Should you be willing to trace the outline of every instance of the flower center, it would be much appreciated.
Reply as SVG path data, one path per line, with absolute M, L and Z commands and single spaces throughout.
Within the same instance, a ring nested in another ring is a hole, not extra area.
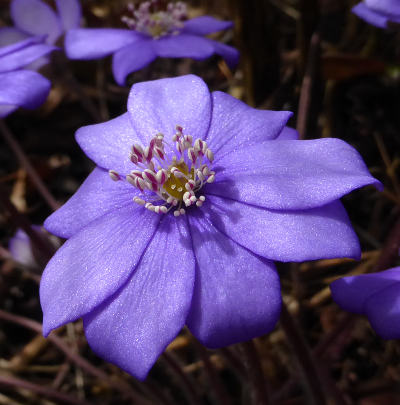
M 133 144 L 131 153 L 130 160 L 137 167 L 125 176 L 125 180 L 138 189 L 144 194 L 144 198 L 134 197 L 133 201 L 151 211 L 164 214 L 174 208 L 174 216 L 179 216 L 185 214 L 185 208 L 194 205 L 201 208 L 206 196 L 197 194 L 205 183 L 212 183 L 215 178 L 215 172 L 210 170 L 209 166 L 214 160 L 213 154 L 204 140 L 197 139 L 193 142 L 192 136 L 183 134 L 183 128 L 177 124 L 175 134 L 172 138 L 174 145 L 167 143 L 164 139 L 164 135 L 160 133 L 152 138 L 148 146 L 144 148 L 137 144 Z M 114 170 L 110 170 L 109 174 L 112 180 L 117 181 L 122 180 L 122 176 Z
M 151 0 L 141 3 L 136 10 L 134 4 L 129 4 L 128 8 L 130 15 L 121 17 L 121 20 L 131 29 L 142 32 L 151 36 L 155 39 L 172 34 L 178 34 L 180 29 L 183 27 L 183 21 L 187 19 L 187 6 L 184 2 L 169 3 L 164 0 Z

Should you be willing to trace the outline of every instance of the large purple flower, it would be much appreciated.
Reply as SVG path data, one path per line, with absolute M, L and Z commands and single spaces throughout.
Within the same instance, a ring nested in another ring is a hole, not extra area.
M 48 80 L 36 72 L 21 69 L 57 48 L 43 43 L 43 37 L 32 37 L 15 44 L 0 48 L 0 118 L 5 117 L 19 107 L 30 109 L 36 108 L 44 102 L 49 92 L 51 85 Z
M 79 0 L 55 0 L 57 11 L 56 12 L 42 0 L 13 0 L 11 4 L 11 17 L 15 27 L 7 27 L 0 30 L 0 45 L 7 45 L 27 38 L 30 36 L 40 36 L 45 35 L 47 44 L 54 44 L 61 35 L 72 28 L 76 28 L 80 25 L 81 15 L 81 8 Z
M 383 28 L 387 28 L 387 23 L 390 22 L 400 23 L 400 0 L 365 0 L 355 6 L 352 10 L 355 14 L 368 23 L 377 27 Z
M 354 189 L 370 184 L 380 185 L 369 173 L 358 153 L 346 143 L 338 139 L 296 140 L 296 131 L 284 129 L 291 112 L 257 110 L 222 92 L 210 93 L 201 78 L 190 75 L 136 84 L 132 87 L 128 102 L 128 112 L 108 122 L 81 128 L 76 135 L 78 143 L 97 166 L 72 198 L 45 221 L 45 227 L 51 232 L 68 240 L 47 265 L 42 278 L 40 294 L 44 316 L 43 331 L 45 335 L 59 326 L 82 317 L 88 342 L 96 353 L 139 378 L 144 378 L 159 355 L 185 324 L 204 345 L 215 348 L 246 340 L 271 331 L 279 316 L 281 301 L 279 279 L 272 260 L 297 261 L 321 258 L 346 257 L 360 258 L 359 243 L 339 198 Z
M 214 53 L 222 56 L 232 68 L 237 64 L 239 56 L 238 51 L 234 48 L 203 36 L 232 27 L 232 21 L 219 21 L 208 15 L 186 20 L 186 7 L 182 2 L 170 3 L 163 9 L 160 0 L 152 0 L 142 3 L 137 10 L 130 6 L 131 16 L 122 19 L 130 29 L 77 29 L 69 31 L 66 36 L 65 47 L 67 55 L 70 59 L 82 59 L 86 60 L 102 58 L 113 53 L 113 61 L 112 66 L 115 79 L 119 85 L 124 85 L 127 75 L 141 69 L 149 64 L 158 57 L 177 58 L 190 58 L 200 60 L 208 58 Z
M 400 339 L 400 267 L 396 267 L 382 272 L 346 277 L 335 281 L 330 285 L 333 299 L 345 310 L 353 313 L 366 315 L 375 331 L 385 339 Z

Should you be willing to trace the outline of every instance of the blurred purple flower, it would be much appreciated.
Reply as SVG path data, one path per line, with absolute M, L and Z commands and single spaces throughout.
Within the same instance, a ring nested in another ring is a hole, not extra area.
M 389 22 L 400 23 L 400 0 L 365 0 L 353 7 L 352 12 L 365 21 L 374 26 L 382 28 L 387 28 L 387 23 Z
M 43 43 L 43 37 L 31 37 L 15 44 L 0 48 L 0 118 L 5 117 L 19 107 L 30 109 L 36 108 L 44 102 L 49 92 L 51 85 L 48 80 L 36 72 L 21 69 L 57 48 Z
M 340 139 L 298 140 L 296 131 L 284 128 L 291 112 L 257 110 L 222 92 L 211 92 L 200 78 L 190 75 L 136 84 L 132 87 L 128 101 L 128 112 L 108 122 L 84 127 L 77 131 L 76 137 L 81 148 L 98 165 L 70 200 L 46 220 L 45 226 L 50 232 L 68 239 L 47 265 L 41 281 L 40 294 L 44 316 L 42 332 L 46 335 L 53 329 L 82 317 L 88 342 L 95 352 L 138 378 L 144 378 L 157 358 L 185 324 L 204 345 L 214 348 L 248 340 L 271 331 L 278 320 L 281 302 L 280 283 L 272 260 L 297 261 L 338 257 L 360 258 L 359 243 L 339 198 L 352 190 L 369 184 L 380 185 L 369 173 L 358 153 Z
M 332 283 L 330 287 L 334 301 L 340 305 L 340 307 L 347 311 L 358 314 L 362 314 L 367 316 L 374 330 L 384 339 L 400 339 L 400 267 L 396 267 L 388 270 L 377 273 L 366 274 L 339 279 Z
M 8 45 L 27 38 L 30 36 L 40 36 L 44 35 L 45 39 L 48 44 L 54 44 L 61 35 L 71 29 L 79 27 L 81 18 L 81 8 L 79 0 L 55 0 L 57 11 L 56 13 L 48 4 L 41 0 L 13 0 L 11 4 L 11 17 L 15 27 L 8 27 L 0 29 L 0 46 Z
M 45 258 L 42 257 L 42 252 L 35 250 L 28 235 L 22 229 L 18 229 L 14 236 L 10 239 L 9 244 L 9 250 L 12 257 L 14 261 L 28 267 L 33 268 L 40 268 L 41 263 L 45 262 Z M 33 229 L 37 232 L 56 248 L 58 248 L 60 244 L 58 238 L 48 234 L 45 229 L 41 226 L 33 225 Z
M 223 57 L 231 68 L 237 65 L 239 54 L 235 48 L 210 39 L 203 36 L 211 33 L 231 28 L 233 24 L 229 21 L 219 21 L 208 15 L 186 20 L 186 6 L 183 2 L 170 3 L 162 9 L 160 0 L 143 2 L 137 10 L 130 6 L 131 16 L 122 18 L 130 29 L 77 29 L 69 31 L 66 36 L 65 47 L 67 56 L 71 59 L 82 59 L 86 60 L 102 58 L 113 53 L 113 71 L 115 79 L 119 85 L 124 85 L 127 75 L 143 68 L 159 57 L 174 58 L 190 58 L 198 60 L 206 59 L 215 53 Z

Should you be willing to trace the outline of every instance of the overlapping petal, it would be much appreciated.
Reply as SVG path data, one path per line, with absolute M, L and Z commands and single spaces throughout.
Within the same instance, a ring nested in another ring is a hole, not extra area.
M 216 182 L 207 186 L 207 192 L 216 195 L 230 198 L 250 204 L 271 209 L 308 209 L 328 204 L 355 189 L 368 185 L 374 185 L 380 189 L 381 183 L 371 176 L 361 157 L 356 150 L 342 140 L 331 138 L 310 140 L 269 141 L 241 149 L 238 153 L 225 155 L 216 162 Z
M 98 165 L 103 168 L 108 170 L 112 169 L 124 174 L 128 174 L 132 168 L 132 164 L 130 160 L 130 156 L 131 148 L 134 143 L 141 143 L 142 139 L 138 136 L 133 127 L 129 118 L 128 113 L 124 114 L 107 122 L 86 126 L 79 129 L 76 133 L 76 140 L 85 153 Z
M 152 40 L 147 38 L 143 38 L 128 45 L 117 51 L 113 56 L 112 67 L 115 79 L 119 85 L 123 86 L 125 84 L 126 78 L 129 74 L 143 68 L 153 61 L 157 56 L 153 49 Z
M 62 33 L 62 26 L 58 17 L 51 7 L 50 7 L 41 0 L 14 0 L 11 4 L 11 15 L 15 25 L 19 29 L 27 33 L 34 35 L 47 35 L 47 42 L 53 44 Z
M 80 25 L 80 21 L 82 17 L 81 6 L 79 0 L 56 0 L 56 4 L 58 12 L 64 31 L 67 31 L 71 29 L 76 28 Z
M 209 128 L 211 115 L 211 98 L 207 87 L 203 80 L 196 76 L 192 75 L 188 75 L 175 78 L 162 79 L 133 85 L 128 100 L 128 110 L 134 128 L 143 141 L 144 145 L 147 145 L 151 138 L 160 132 L 169 138 L 176 132 L 176 125 L 181 125 L 186 133 L 191 135 L 195 138 L 204 138 Z
M 127 205 L 102 216 L 88 225 L 72 237 L 60 248 L 47 265 L 41 280 L 40 291 L 40 298 L 44 316 L 43 321 L 43 335 L 48 335 L 50 331 L 68 322 L 78 319 L 94 309 L 124 285 L 140 261 L 143 253 L 154 234 L 160 219 L 153 213 L 132 203 Z
M 18 50 L 1 56 L 0 72 L 3 72 L 16 70 L 26 66 L 44 56 L 57 49 L 56 47 L 52 46 L 42 43 L 33 43 L 26 46 L 22 47 Z M 30 40 L 26 40 L 21 42 L 26 42 Z M 14 47 L 12 45 L 6 48 Z
M 13 44 L 17 43 L 26 39 L 29 38 L 29 34 L 24 33 L 16 28 L 12 27 L 5 27 L 0 29 L 0 48 L 3 47 Z
M 98 167 L 96 167 L 76 192 L 65 204 L 46 219 L 44 226 L 50 232 L 62 238 L 69 238 L 80 231 L 91 222 L 105 214 L 122 208 L 129 204 L 133 204 L 131 199 L 140 192 L 128 183 L 123 181 L 115 182 L 110 179 L 108 172 Z
M 239 60 L 240 55 L 239 51 L 235 48 L 226 44 L 216 41 L 209 39 L 208 40 L 210 44 L 213 48 L 215 53 L 223 58 L 226 62 L 230 69 L 234 69 L 237 67 Z
M 350 258 L 360 259 L 360 248 L 358 240 L 349 220 L 347 214 L 339 200 L 325 206 L 299 211 L 269 210 L 214 196 L 207 194 L 207 201 L 202 208 L 203 218 L 213 224 L 218 230 L 249 250 L 268 259 L 284 262 L 297 262 L 322 258 L 352 257 Z
M 389 16 L 378 13 L 368 8 L 363 1 L 352 8 L 352 12 L 362 19 L 370 24 L 380 28 L 387 28 L 387 23 L 389 20 Z
M 171 341 L 179 332 L 183 326 L 190 306 L 193 289 L 195 263 L 185 219 L 177 219 L 170 216 L 164 218 L 162 222 L 132 276 L 120 290 L 88 315 L 84 317 L 85 334 L 92 349 L 103 358 L 117 365 L 139 379 L 144 379 L 157 358 Z
M 365 313 L 365 306 L 368 299 L 373 295 L 382 291 L 391 286 L 400 282 L 400 269 L 398 268 L 388 270 L 377 273 L 366 274 L 341 278 L 333 282 L 330 286 L 333 298 L 342 308 L 350 312 L 361 314 Z
M 219 31 L 228 29 L 233 27 L 233 22 L 229 21 L 222 21 L 214 18 L 210 16 L 199 16 L 185 21 L 184 26 L 181 32 L 189 33 L 202 36 Z
M 367 7 L 375 11 L 388 15 L 395 17 L 400 17 L 400 3 L 396 0 L 364 0 L 365 3 Z
M 207 347 L 216 348 L 251 339 L 271 331 L 274 327 L 279 317 L 281 302 L 279 278 L 272 262 L 263 260 L 237 244 L 220 232 L 213 226 L 198 215 L 189 216 L 194 250 L 197 264 L 195 284 L 191 310 L 187 320 L 187 324 L 193 334 Z
M 212 114 L 211 121 L 208 133 L 205 138 L 215 157 L 215 165 L 218 165 L 219 160 L 225 156 L 233 152 L 238 153 L 240 150 L 263 141 L 276 139 L 280 134 L 292 114 L 292 112 L 263 110 L 253 108 L 239 100 L 223 92 L 216 91 L 211 94 L 212 100 Z
M 339 304 L 342 308 L 350 312 L 366 315 L 370 321 L 373 328 L 379 335 L 386 339 L 400 339 L 400 268 L 398 267 L 377 273 L 366 274 L 339 279 L 332 283 L 330 287 L 334 301 Z
M 5 107 L 5 108 L 1 110 L 1 116 L 3 117 L 12 111 L 17 106 L 29 109 L 33 109 L 41 105 L 46 99 L 52 84 L 45 78 L 39 74 L 32 71 L 22 70 L 12 72 L 0 73 L 0 106 Z
M 78 59 L 87 60 L 101 58 L 111 54 L 128 45 L 143 39 L 143 35 L 131 30 L 123 29 L 98 28 L 88 29 L 89 28 L 81 29 L 71 29 L 67 32 L 65 40 L 65 49 L 67 56 L 71 59 Z
M 214 48 L 207 39 L 199 36 L 187 34 L 182 34 L 174 36 L 170 35 L 156 40 L 151 40 L 153 48 L 156 54 L 161 57 L 178 58 L 190 58 L 200 60 L 210 57 L 214 52 Z

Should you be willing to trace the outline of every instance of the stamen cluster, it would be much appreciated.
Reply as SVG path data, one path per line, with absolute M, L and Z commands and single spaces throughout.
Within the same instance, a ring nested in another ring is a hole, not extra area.
M 175 207 L 174 216 L 179 216 L 185 214 L 185 208 L 194 205 L 200 208 L 205 200 L 205 195 L 196 196 L 197 192 L 202 188 L 205 183 L 212 183 L 215 178 L 215 172 L 210 170 L 209 165 L 214 161 L 214 155 L 205 142 L 200 139 L 193 140 L 192 135 L 183 135 L 183 128 L 177 124 L 176 131 L 172 138 L 173 146 L 166 142 L 163 134 L 159 133 L 152 138 L 148 146 L 144 148 L 138 144 L 134 144 L 131 151 L 130 160 L 137 167 L 125 176 L 125 180 L 145 194 L 148 189 L 156 195 L 150 199 L 134 197 L 133 201 L 151 211 L 156 213 L 165 214 Z M 122 179 L 121 175 L 114 170 L 110 170 L 109 174 L 112 180 L 117 181 Z
M 127 5 L 131 16 L 123 16 L 121 20 L 130 28 L 150 35 L 155 39 L 171 34 L 176 35 L 183 26 L 183 21 L 187 19 L 187 7 L 185 3 L 181 2 L 169 3 L 162 0 L 151 0 L 141 3 L 137 8 L 132 4 Z

